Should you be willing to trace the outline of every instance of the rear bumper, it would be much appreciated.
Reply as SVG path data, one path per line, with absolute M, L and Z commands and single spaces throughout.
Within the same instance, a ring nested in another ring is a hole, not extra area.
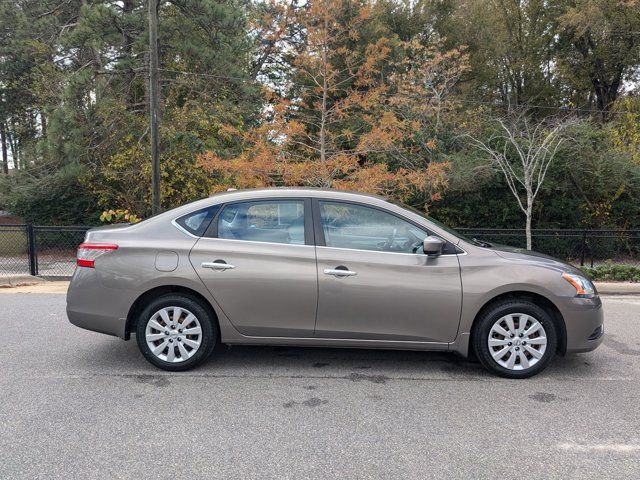
M 81 311 L 73 310 L 67 307 L 67 315 L 70 322 L 74 325 L 84 329 L 119 337 L 125 339 L 125 334 L 126 318 L 117 318 L 109 316 L 98 315 Z
M 604 316 L 601 299 L 597 296 L 591 299 L 583 298 L 572 298 L 563 304 L 561 310 L 565 321 L 566 331 L 566 353 L 574 353 L 587 352 L 595 349 L 602 343 L 604 336 Z
M 67 317 L 72 324 L 84 329 L 115 336 L 126 339 L 126 321 L 128 310 L 128 304 L 122 302 L 123 291 L 108 288 L 103 285 L 94 269 L 79 267 L 75 272 L 70 284 L 67 294 Z

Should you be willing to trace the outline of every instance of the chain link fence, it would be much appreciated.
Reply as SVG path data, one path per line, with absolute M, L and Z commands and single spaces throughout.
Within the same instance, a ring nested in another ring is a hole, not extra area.
M 89 226 L 41 226 L 0 224 L 0 276 L 28 274 L 49 278 L 62 278 L 71 276 L 75 268 L 76 248 L 83 240 Z M 577 265 L 596 266 L 609 262 L 629 265 L 640 266 L 640 230 L 565 230 L 537 229 L 532 232 L 533 249 Z M 525 248 L 526 239 L 524 230 L 514 229 L 489 229 L 459 228 L 459 232 L 469 237 L 473 237 L 493 243 Z
M 18 225 L 8 224 L 6 225 L 0 225 L 0 276 L 25 274 L 29 274 L 30 268 L 28 238 L 26 225 Z
M 0 276 L 21 275 L 32 275 L 47 278 L 64 278 L 69 277 L 73 274 L 76 263 L 76 249 L 83 240 L 86 232 L 91 227 L 85 226 L 60 226 L 6 225 L 0 223 Z
M 78 245 L 82 243 L 86 232 L 90 227 L 67 227 L 33 226 L 36 261 L 36 275 L 44 277 L 68 277 L 72 275 L 76 265 L 76 253 Z

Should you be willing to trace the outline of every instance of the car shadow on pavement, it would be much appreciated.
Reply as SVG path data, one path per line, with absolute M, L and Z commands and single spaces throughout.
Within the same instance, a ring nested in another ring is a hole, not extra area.
M 234 346 L 225 350 L 217 352 L 204 368 L 207 369 L 221 367 L 228 369 L 240 368 L 245 369 L 255 366 L 268 367 L 274 372 L 281 371 L 291 375 L 296 370 L 312 376 L 347 376 L 354 373 L 362 375 L 383 375 L 390 378 L 403 377 L 423 377 L 435 374 L 439 376 L 453 374 L 462 376 L 483 375 L 484 372 L 479 364 L 447 352 L 434 352 L 364 349 L 284 347 Z
M 343 378 L 355 381 L 364 380 L 379 383 L 394 379 L 437 379 L 460 380 L 484 380 L 496 378 L 484 370 L 478 362 L 447 352 L 403 351 L 397 350 L 300 347 L 246 346 L 220 346 L 208 361 L 196 369 L 183 373 L 172 373 L 172 375 L 225 376 L 277 377 L 306 378 Z M 141 370 L 158 374 L 163 373 L 146 362 L 138 351 L 134 336 L 130 342 L 106 341 L 92 351 L 92 355 L 81 362 L 99 362 L 102 367 L 117 367 L 119 372 L 126 374 L 129 364 L 132 374 Z M 597 362 L 591 362 L 588 355 L 556 355 L 550 367 L 535 378 L 589 378 L 597 368 Z

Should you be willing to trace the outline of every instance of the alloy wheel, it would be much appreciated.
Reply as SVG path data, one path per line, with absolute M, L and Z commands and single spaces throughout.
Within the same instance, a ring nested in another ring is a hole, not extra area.
M 520 313 L 512 313 L 499 318 L 492 327 L 488 336 L 488 343 L 489 351 L 494 361 L 501 366 L 510 370 L 526 370 L 532 367 L 541 360 L 545 353 L 547 345 L 547 336 L 543 325 L 536 319 L 528 314 Z
M 145 339 L 152 354 L 161 360 L 172 363 L 178 363 L 187 360 L 197 352 L 202 342 L 202 329 L 199 321 L 194 314 L 184 308 L 176 306 L 169 306 L 161 309 L 151 316 L 147 323 L 145 330 Z

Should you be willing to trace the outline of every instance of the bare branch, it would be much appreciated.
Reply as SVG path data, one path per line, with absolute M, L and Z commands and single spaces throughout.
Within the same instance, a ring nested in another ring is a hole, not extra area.
M 573 122 L 557 120 L 554 125 L 541 121 L 532 125 L 532 120 L 525 111 L 506 119 L 498 118 L 494 120 L 501 132 L 490 136 L 486 143 L 467 134 L 471 144 L 488 155 L 492 162 L 499 167 L 511 192 L 515 198 L 521 210 L 525 213 L 527 221 L 527 248 L 531 250 L 531 219 L 534 201 L 561 146 L 567 140 L 562 135 L 563 131 Z M 519 186 L 523 189 L 526 196 L 526 206 L 523 201 Z

